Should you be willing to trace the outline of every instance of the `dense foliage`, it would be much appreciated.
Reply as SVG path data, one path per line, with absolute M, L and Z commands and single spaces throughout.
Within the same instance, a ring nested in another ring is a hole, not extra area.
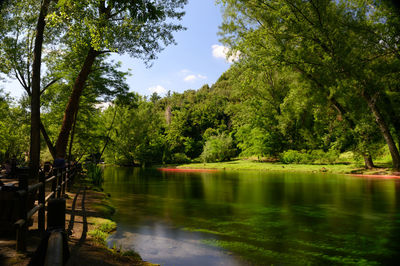
M 366 167 L 373 167 L 373 159 L 387 152 L 391 156 L 394 169 L 400 169 L 399 141 L 400 137 L 400 96 L 398 75 L 400 71 L 399 40 L 400 19 L 388 2 L 311 0 L 307 1 L 289 0 L 262 1 L 220 0 L 225 15 L 220 34 L 235 61 L 227 72 L 214 84 L 181 93 L 168 93 L 164 98 L 156 94 L 146 97 L 129 92 L 124 78 L 129 74 L 118 70 L 120 65 L 106 60 L 109 52 L 127 52 L 144 59 L 153 59 L 163 46 L 173 42 L 172 31 L 180 30 L 181 26 L 167 23 L 167 17 L 180 18 L 183 14 L 175 10 L 186 1 L 167 1 L 165 10 L 160 6 L 131 6 L 125 1 L 117 1 L 95 12 L 92 2 L 65 1 L 62 6 L 50 6 L 49 23 L 44 40 L 48 47 L 64 46 L 65 50 L 60 54 L 57 49 L 49 50 L 44 59 L 47 69 L 42 79 L 41 110 L 42 129 L 47 135 L 42 142 L 42 159 L 51 159 L 50 153 L 55 157 L 54 143 L 62 138 L 69 158 L 79 160 L 87 158 L 99 163 L 103 158 L 107 163 L 128 164 L 180 163 L 194 161 L 222 161 L 237 157 L 252 157 L 280 160 L 286 163 L 335 163 L 344 151 L 364 159 Z M 2 72 L 19 79 L 29 94 L 21 102 L 21 108 L 4 94 L 0 100 L 1 159 L 29 152 L 27 99 L 30 95 L 30 69 L 25 67 L 31 59 L 34 14 L 23 6 L 17 6 L 21 11 L 20 17 L 10 17 L 10 31 L 19 32 L 24 36 L 16 41 L 9 34 L 2 35 L 1 58 L 8 58 L 0 66 Z M 95 54 L 84 82 L 80 89 L 78 103 L 68 112 L 78 82 L 92 49 Z M 139 21 L 143 22 L 144 35 L 130 40 L 130 28 Z M 138 11 L 134 18 L 121 26 L 108 12 L 116 10 L 115 17 L 122 19 L 127 14 L 133 16 L 132 10 Z M 47 35 L 64 36 L 60 41 L 47 41 Z M 15 125 L 19 134 L 11 136 L 9 132 Z M 6 127 L 7 121 L 16 121 L 12 126 Z M 67 34 L 65 26 L 74 29 Z M 151 38 L 154 43 L 143 43 Z M 64 128 L 68 134 L 63 135 Z

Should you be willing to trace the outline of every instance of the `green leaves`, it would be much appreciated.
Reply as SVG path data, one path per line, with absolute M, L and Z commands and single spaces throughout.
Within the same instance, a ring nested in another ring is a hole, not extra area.
M 55 24 L 62 25 L 65 31 L 64 40 L 69 43 L 75 49 L 91 46 L 97 51 L 102 51 L 106 50 L 112 52 L 127 53 L 132 56 L 144 59 L 146 62 L 155 58 L 157 53 L 161 51 L 164 45 L 174 44 L 172 32 L 184 29 L 181 25 L 172 23 L 175 19 L 180 20 L 185 12 L 181 11 L 187 0 L 172 0 L 157 2 L 148 0 L 144 1 L 83 1 L 67 0 L 59 2 L 57 10 L 49 16 L 50 20 Z

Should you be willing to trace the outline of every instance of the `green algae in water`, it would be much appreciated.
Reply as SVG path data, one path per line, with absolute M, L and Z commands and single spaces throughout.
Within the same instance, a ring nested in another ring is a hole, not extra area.
M 167 224 L 171 228 L 192 234 L 207 246 L 220 248 L 253 264 L 287 264 L 306 265 L 310 264 L 343 265 L 363 265 L 392 264 L 400 259 L 398 239 L 400 238 L 399 207 L 397 203 L 400 193 L 400 189 L 395 180 L 371 180 L 333 175 L 255 172 L 187 173 L 172 174 L 145 170 L 135 171 L 114 169 L 106 169 L 105 190 L 110 193 L 117 210 L 116 220 L 119 226 L 130 228 L 125 230 L 144 230 L 143 224 L 150 219 L 153 225 L 145 228 L 147 234 L 158 235 L 157 223 Z M 175 233 L 170 236 L 179 241 L 179 233 Z

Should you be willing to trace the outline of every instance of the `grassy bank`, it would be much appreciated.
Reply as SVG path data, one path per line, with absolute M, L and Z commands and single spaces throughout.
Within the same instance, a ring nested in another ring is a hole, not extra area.
M 326 164 L 286 164 L 275 162 L 263 162 L 248 160 L 234 160 L 234 161 L 211 163 L 195 163 L 178 165 L 177 168 L 196 169 L 213 169 L 236 170 L 250 170 L 273 171 L 286 171 L 309 172 L 323 172 L 339 174 L 348 174 L 352 173 L 363 174 L 390 174 L 390 168 L 378 168 L 370 170 L 363 169 L 363 165 L 354 163 L 348 164 L 334 164 L 330 165 Z

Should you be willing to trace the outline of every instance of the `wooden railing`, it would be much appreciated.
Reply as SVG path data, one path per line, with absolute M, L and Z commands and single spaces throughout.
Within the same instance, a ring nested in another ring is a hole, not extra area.
M 45 165 L 44 169 L 41 169 L 39 175 L 39 182 L 28 186 L 29 169 L 21 169 L 17 171 L 19 181 L 17 194 L 20 202 L 19 219 L 15 222 L 16 230 L 16 249 L 19 251 L 25 251 L 27 243 L 27 234 L 29 225 L 29 221 L 36 212 L 38 212 L 38 232 L 45 233 L 46 204 L 50 199 L 57 198 L 62 198 L 68 190 L 80 167 L 77 163 L 73 165 L 68 165 L 62 168 L 56 168 L 50 169 L 49 165 Z M 51 183 L 51 191 L 46 195 L 46 184 Z M 37 198 L 37 204 L 29 205 L 29 200 L 31 200 Z

